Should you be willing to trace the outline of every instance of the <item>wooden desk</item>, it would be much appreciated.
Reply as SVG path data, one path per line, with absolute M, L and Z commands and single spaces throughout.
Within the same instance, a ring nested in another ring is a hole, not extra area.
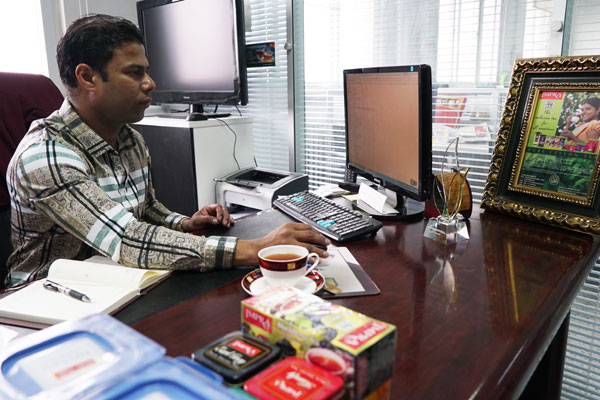
M 470 240 L 459 245 L 445 247 L 423 237 L 425 221 L 410 224 L 388 223 L 375 236 L 346 245 L 382 291 L 380 295 L 340 299 L 335 302 L 373 317 L 397 325 L 398 335 L 391 399 L 428 399 L 513 398 L 519 396 L 567 315 L 571 304 L 597 257 L 600 241 L 596 238 L 502 215 L 476 210 L 470 221 Z M 135 323 L 134 328 L 165 346 L 170 356 L 189 355 L 194 350 L 227 333 L 240 328 L 240 302 L 246 296 L 237 280 Z M 563 325 L 561 340 L 566 332 Z

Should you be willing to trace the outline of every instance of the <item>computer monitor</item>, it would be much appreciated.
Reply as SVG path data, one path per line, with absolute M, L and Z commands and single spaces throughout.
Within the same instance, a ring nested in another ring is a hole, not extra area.
M 415 218 L 423 215 L 424 203 L 430 196 L 432 180 L 432 97 L 431 68 L 426 65 L 402 66 L 354 69 L 344 70 L 345 117 L 346 127 L 346 158 L 347 168 L 375 183 L 396 193 L 398 198 L 397 215 L 387 214 L 388 218 Z
M 152 94 L 154 103 L 190 104 L 191 112 L 202 113 L 207 105 L 230 104 L 228 105 L 247 104 L 248 99 L 247 86 L 243 0 L 145 0 L 136 2 L 139 26 L 144 35 L 146 52 L 150 67 L 150 74 L 157 85 Z

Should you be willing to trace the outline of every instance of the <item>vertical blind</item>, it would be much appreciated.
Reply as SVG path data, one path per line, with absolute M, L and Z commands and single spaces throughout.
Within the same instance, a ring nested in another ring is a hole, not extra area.
M 248 68 L 248 106 L 239 107 L 239 111 L 244 115 L 253 117 L 253 140 L 256 163 L 260 167 L 288 171 L 290 163 L 289 159 L 288 116 L 288 66 L 287 53 L 284 47 L 287 40 L 287 15 L 286 2 L 279 0 L 245 0 L 247 4 L 245 9 L 249 14 L 249 25 L 247 18 L 246 39 L 246 44 L 269 42 L 275 42 L 275 66 Z M 233 114 L 237 114 L 237 110 L 230 107 L 222 107 Z
M 440 169 L 445 148 L 454 137 L 460 136 L 459 155 L 461 166 L 470 167 L 469 177 L 476 201 L 480 200 L 489 167 L 489 163 L 506 93 L 506 89 L 515 58 L 548 56 L 550 24 L 552 13 L 552 1 L 528 0 L 439 0 L 424 2 L 420 0 L 355 0 L 335 1 L 303 0 L 302 13 L 294 13 L 294 24 L 302 30 L 302 48 L 296 47 L 296 54 L 301 50 L 303 63 L 295 65 L 296 85 L 295 101 L 297 170 L 308 174 L 311 187 L 342 180 L 345 168 L 345 151 L 342 70 L 349 68 L 429 63 L 432 67 L 434 88 L 433 109 L 433 126 L 434 170 Z
M 593 399 L 600 400 L 600 266 L 597 262 L 572 305 L 562 390 L 562 399 Z M 600 54 L 600 44 L 597 39 L 600 35 L 600 3 L 595 0 L 574 0 L 567 2 L 567 15 L 565 23 L 563 54 L 574 56 Z

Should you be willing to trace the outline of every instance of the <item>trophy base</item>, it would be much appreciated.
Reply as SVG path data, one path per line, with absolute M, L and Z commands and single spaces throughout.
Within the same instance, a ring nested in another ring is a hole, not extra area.
M 428 223 L 423 236 L 443 244 L 451 244 L 461 242 L 469 239 L 469 235 L 466 223 L 461 215 L 459 215 L 453 219 L 447 219 L 442 217 L 432 218 L 429 219 Z

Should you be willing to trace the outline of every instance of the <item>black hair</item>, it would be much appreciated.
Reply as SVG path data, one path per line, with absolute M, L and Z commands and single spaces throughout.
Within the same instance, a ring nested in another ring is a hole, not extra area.
M 66 86 L 74 88 L 78 85 L 75 75 L 75 69 L 79 64 L 84 63 L 99 72 L 104 81 L 108 80 L 106 65 L 114 55 L 114 50 L 130 43 L 136 43 L 143 44 L 143 36 L 140 30 L 130 21 L 123 18 L 100 14 L 96 14 L 77 19 L 69 26 L 66 32 L 57 45 L 57 61 L 61 79 Z
M 591 97 L 586 100 L 585 100 L 583 104 L 588 104 L 590 105 L 597 110 L 600 108 L 600 99 L 596 97 Z

